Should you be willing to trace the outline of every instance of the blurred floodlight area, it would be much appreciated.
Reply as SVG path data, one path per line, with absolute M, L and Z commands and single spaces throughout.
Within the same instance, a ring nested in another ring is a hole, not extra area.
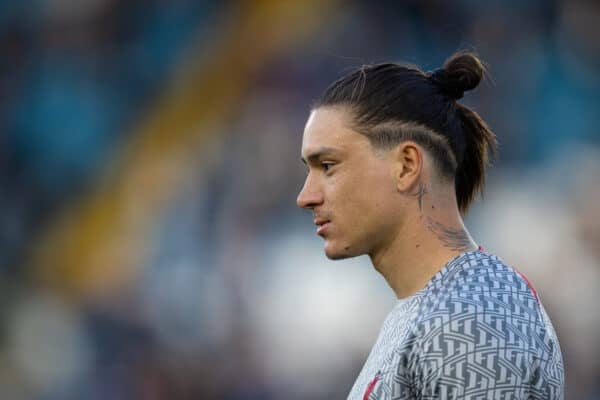
M 295 199 L 306 173 L 300 161 L 301 135 L 311 102 L 332 81 L 357 66 L 372 62 L 405 61 L 432 71 L 457 49 L 475 49 L 489 65 L 491 77 L 462 101 L 478 111 L 499 136 L 500 155 L 489 172 L 485 196 L 471 209 L 466 222 L 476 241 L 528 275 L 555 324 L 565 357 L 567 399 L 600 399 L 600 39 L 600 3 L 592 0 L 320 1 L 85 0 L 0 1 L 0 399 L 66 400 L 71 399 L 345 399 L 395 298 L 392 291 L 364 257 L 338 262 L 327 261 L 309 213 L 296 208 Z

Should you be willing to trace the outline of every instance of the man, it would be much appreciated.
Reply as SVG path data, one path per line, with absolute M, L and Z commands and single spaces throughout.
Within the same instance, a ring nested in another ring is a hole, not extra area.
M 318 234 L 325 240 L 325 254 L 333 260 L 368 254 L 376 270 L 383 275 L 399 300 L 384 322 L 380 334 L 347 399 L 560 399 L 564 397 L 564 371 L 560 347 L 552 325 L 536 293 L 524 276 L 478 246 L 463 224 L 462 217 L 475 195 L 483 189 L 488 152 L 495 151 L 495 135 L 475 112 L 457 102 L 465 92 L 477 86 L 485 73 L 482 64 L 473 53 L 462 52 L 454 55 L 439 70 L 426 74 L 416 68 L 392 64 L 365 66 L 334 82 L 315 104 L 305 127 L 302 146 L 302 159 L 309 170 L 297 202 L 300 207 L 312 210 Z

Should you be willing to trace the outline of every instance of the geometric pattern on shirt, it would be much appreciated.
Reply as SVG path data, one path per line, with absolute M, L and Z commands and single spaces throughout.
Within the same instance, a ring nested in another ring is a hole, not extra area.
M 377 341 L 347 399 L 362 399 L 369 382 L 378 377 L 368 399 L 564 399 L 564 367 L 559 343 L 550 320 L 539 299 L 522 275 L 493 255 L 477 250 L 459 255 L 448 263 L 434 276 L 423 290 L 399 303 L 390 313 L 384 322 Z

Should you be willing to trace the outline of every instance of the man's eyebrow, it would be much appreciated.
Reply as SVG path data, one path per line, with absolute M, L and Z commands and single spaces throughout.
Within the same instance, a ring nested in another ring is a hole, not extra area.
M 315 160 L 319 159 L 321 156 L 334 154 L 337 152 L 334 148 L 328 147 L 322 147 L 306 156 L 306 160 L 304 157 L 301 157 L 301 161 L 306 164 L 308 162 L 312 162 Z

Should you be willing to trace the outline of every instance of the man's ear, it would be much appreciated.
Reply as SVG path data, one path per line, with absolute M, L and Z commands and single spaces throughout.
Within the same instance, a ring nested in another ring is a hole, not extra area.
M 424 157 L 423 149 L 419 145 L 412 141 L 405 141 L 398 145 L 394 150 L 395 175 L 396 187 L 398 192 L 405 193 L 411 192 L 419 181 L 423 169 Z

